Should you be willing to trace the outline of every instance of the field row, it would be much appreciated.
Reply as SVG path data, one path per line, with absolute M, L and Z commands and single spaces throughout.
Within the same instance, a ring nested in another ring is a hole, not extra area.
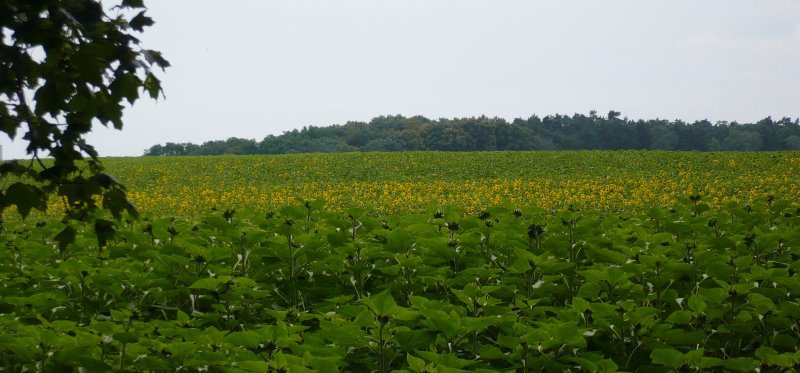
M 309 371 L 447 372 L 630 371 L 666 372 L 687 370 L 766 371 L 790 369 L 800 364 L 800 306 L 796 303 L 800 288 L 800 236 L 798 210 L 787 201 L 771 200 L 749 205 L 732 204 L 716 211 L 697 199 L 665 209 L 651 208 L 644 214 L 611 214 L 596 210 L 551 210 L 495 207 L 474 215 L 453 207 L 416 214 L 396 214 L 380 217 L 362 208 L 328 213 L 320 202 L 285 206 L 273 214 L 226 210 L 189 219 L 166 218 L 119 224 L 116 237 L 97 238 L 89 226 L 79 227 L 76 243 L 64 246 L 50 240 L 64 227 L 59 221 L 33 225 L 9 222 L 3 239 L 6 250 L 0 251 L 0 365 L 11 371 L 167 371 L 181 370 L 218 372 Z
M 132 199 L 142 212 L 183 216 L 206 213 L 211 208 L 254 208 L 260 211 L 276 210 L 287 204 L 320 199 L 326 201 L 328 209 L 335 210 L 357 206 L 384 213 L 421 211 L 431 205 L 454 205 L 473 213 L 501 202 L 521 207 L 531 205 L 549 209 L 576 205 L 610 211 L 638 211 L 651 206 L 668 206 L 680 198 L 699 194 L 714 209 L 732 202 L 750 203 L 769 194 L 776 198 L 793 199 L 800 191 L 800 154 L 795 152 L 757 153 L 583 152 L 395 153 L 355 153 L 270 156 L 174 157 L 106 160 L 109 170 L 129 187 Z

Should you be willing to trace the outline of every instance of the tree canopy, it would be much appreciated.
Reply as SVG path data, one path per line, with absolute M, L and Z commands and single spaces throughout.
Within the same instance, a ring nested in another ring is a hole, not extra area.
M 22 134 L 21 140 L 27 143 L 28 161 L 4 162 L 1 167 L 0 212 L 12 206 L 24 217 L 33 209 L 46 210 L 51 195 L 58 195 L 63 202 L 67 220 L 95 220 L 91 213 L 101 207 L 108 210 L 118 219 L 125 210 L 135 214 L 135 208 L 127 201 L 124 186 L 112 176 L 105 174 L 97 152 L 84 138 L 97 124 L 122 129 L 123 108 L 137 101 L 142 90 L 155 99 L 162 94 L 161 85 L 153 70 L 170 66 L 159 52 L 142 48 L 137 36 L 154 21 L 148 17 L 142 0 L 121 0 L 110 8 L 96 0 L 1 0 L 0 5 L 0 130 L 12 139 Z M 111 222 L 100 220 L 95 222 L 95 229 L 109 231 Z
M 161 156 L 167 155 L 271 154 L 316 152 L 433 150 L 448 151 L 537 150 L 577 150 L 584 149 L 623 150 L 627 149 L 720 151 L 729 150 L 800 150 L 800 121 L 786 118 L 776 121 L 769 117 L 755 123 L 747 124 L 720 122 L 713 124 L 705 120 L 689 123 L 678 120 L 672 121 L 657 119 L 635 121 L 622 117 L 620 112 L 611 111 L 604 118 L 593 111 L 588 115 L 578 114 L 572 115 L 533 116 L 509 122 L 502 118 L 477 117 L 431 120 L 424 117 L 382 116 L 372 119 L 369 123 L 355 122 L 325 127 L 308 126 L 298 130 L 288 131 L 278 136 L 270 135 L 260 141 L 232 137 L 226 140 L 209 141 L 202 144 L 182 143 L 169 143 L 153 146 L 145 151 L 145 155 Z

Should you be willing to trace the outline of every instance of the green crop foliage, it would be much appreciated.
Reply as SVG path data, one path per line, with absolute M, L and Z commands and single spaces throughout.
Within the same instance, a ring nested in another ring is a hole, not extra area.
M 418 211 L 387 213 L 368 208 L 329 208 L 320 200 L 285 204 L 275 210 L 219 208 L 209 213 L 179 216 L 149 213 L 138 221 L 108 221 L 117 233 L 98 239 L 94 225 L 73 225 L 74 243 L 57 240 L 65 224 L 49 219 L 5 222 L 0 260 L 0 366 L 9 371 L 208 371 L 212 372 L 315 371 L 441 372 L 472 371 L 538 372 L 563 371 L 615 372 L 620 371 L 793 371 L 800 361 L 800 307 L 796 302 L 800 287 L 800 214 L 796 199 L 759 195 L 749 203 L 730 202 L 720 207 L 709 206 L 707 197 L 694 193 L 667 206 L 633 210 L 609 210 L 571 206 L 551 208 L 500 203 L 475 212 L 462 207 L 435 204 Z M 737 168 L 748 155 L 736 155 Z

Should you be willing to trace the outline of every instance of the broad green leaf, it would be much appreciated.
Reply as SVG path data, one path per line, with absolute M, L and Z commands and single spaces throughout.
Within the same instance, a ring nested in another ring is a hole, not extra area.
M 319 334 L 320 336 L 329 340 L 338 345 L 350 348 L 361 348 L 367 345 L 368 341 L 366 336 L 359 326 L 355 323 L 351 323 L 339 324 L 327 321 L 322 321 L 320 324 L 321 330 Z
M 775 305 L 771 299 L 763 295 L 755 293 L 749 293 L 747 297 L 748 303 L 756 309 L 760 314 L 764 314 L 770 311 L 775 309 Z
M 197 345 L 193 342 L 174 342 L 169 344 L 169 349 L 174 355 L 181 356 L 189 355 L 197 350 Z
M 250 245 L 258 245 L 267 239 L 267 232 L 263 231 L 249 231 L 246 233 L 246 237 L 245 239 L 247 244 Z
M 404 230 L 395 230 L 388 234 L 390 235 L 388 237 L 387 249 L 393 252 L 403 252 L 411 248 L 414 244 L 414 240 L 411 234 Z
M 366 212 L 366 210 L 362 208 L 357 208 L 353 207 L 355 208 L 350 208 L 345 211 L 346 215 L 356 219 L 363 217 Z
M 792 353 L 781 353 L 769 347 L 761 346 L 755 351 L 755 355 L 763 362 L 770 366 L 778 366 L 786 368 L 791 368 L 798 364 L 798 358 Z
M 129 26 L 133 29 L 140 32 L 144 31 L 144 27 L 153 26 L 154 22 L 150 17 L 145 16 L 145 11 L 141 11 L 129 21 Z
M 399 308 L 391 294 L 390 290 L 388 289 L 380 293 L 375 294 L 362 300 L 367 307 L 378 317 L 390 316 Z
M 693 318 L 691 313 L 687 311 L 682 310 L 678 310 L 670 314 L 665 321 L 672 324 L 690 324 Z
M 586 298 L 590 299 L 595 298 L 599 295 L 602 290 L 601 286 L 595 282 L 585 282 L 579 289 L 577 294 L 579 297 Z
M 110 313 L 113 320 L 123 323 L 128 321 L 130 319 L 131 315 L 130 311 L 126 310 L 110 310 Z
M 217 290 L 220 285 L 220 280 L 216 278 L 203 278 L 194 282 L 189 288 L 194 289 L 199 289 L 210 290 L 212 291 Z
M 409 353 L 408 352 L 406 359 L 411 369 L 416 372 L 423 372 L 426 364 L 425 361 L 419 358 L 415 357 Z
M 144 88 L 149 94 L 151 98 L 156 99 L 158 98 L 162 91 L 161 84 L 160 80 L 152 73 L 147 73 L 143 86 Z
M 232 228 L 230 224 L 227 220 L 220 216 L 216 215 L 210 215 L 205 218 L 205 222 L 213 227 L 222 231 Z
M 567 357 L 566 360 L 573 362 L 577 364 L 586 371 L 591 372 L 595 372 L 599 371 L 596 363 L 588 359 L 580 357 Z
M 253 331 L 243 331 L 239 332 L 234 332 L 230 334 L 225 337 L 225 341 L 232 344 L 249 348 L 257 348 L 262 341 L 262 337 L 257 333 Z
M 580 297 L 576 297 L 572 299 L 572 308 L 579 313 L 583 313 L 584 311 L 592 309 L 591 308 L 591 304 L 587 301 L 584 299 Z
M 699 314 L 703 314 L 707 307 L 705 302 L 700 295 L 694 294 L 689 297 L 688 304 L 689 309 Z
M 436 310 L 432 310 L 425 313 L 427 319 L 426 322 L 427 327 L 433 330 L 440 331 L 446 339 L 450 339 L 459 335 L 463 331 L 459 324 L 460 319 L 457 315 L 445 313 L 444 311 Z
M 743 357 L 736 358 L 726 359 L 721 362 L 721 366 L 727 369 L 735 371 L 750 372 L 754 371 L 759 364 L 757 360 L 751 358 Z
M 654 349 L 650 355 L 653 363 L 663 365 L 668 367 L 672 369 L 678 369 L 683 366 L 686 362 L 686 357 L 680 352 L 676 350 L 672 349 Z
M 188 314 L 187 314 L 181 310 L 177 310 L 176 317 L 176 321 L 178 325 L 184 326 L 188 325 L 191 320 Z

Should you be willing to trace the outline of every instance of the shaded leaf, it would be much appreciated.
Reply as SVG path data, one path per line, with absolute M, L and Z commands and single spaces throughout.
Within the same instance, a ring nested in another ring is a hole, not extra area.
M 16 182 L 6 189 L 2 206 L 5 207 L 16 205 L 19 213 L 23 218 L 27 217 L 32 209 L 35 208 L 41 211 L 45 211 L 47 204 L 46 194 L 39 188 L 35 186 L 21 182 Z

